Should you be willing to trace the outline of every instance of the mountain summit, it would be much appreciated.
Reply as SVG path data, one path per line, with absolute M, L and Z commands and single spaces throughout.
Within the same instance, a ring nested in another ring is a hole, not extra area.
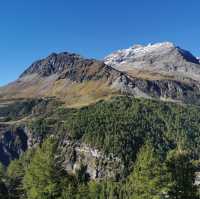
M 93 59 L 88 59 L 76 54 L 67 52 L 59 53 L 53 53 L 46 57 L 33 63 L 21 75 L 16 81 L 0 89 L 0 98 L 30 98 L 53 97 L 61 99 L 69 106 L 83 106 L 100 100 L 109 98 L 114 95 L 131 95 L 137 97 L 149 98 L 187 103 L 191 103 L 200 104 L 200 67 L 199 60 L 189 52 L 180 48 L 169 42 L 150 44 L 146 46 L 136 45 L 127 49 L 117 51 L 106 57 L 104 61 L 100 61 Z
M 142 70 L 151 72 L 155 72 L 163 74 L 179 76 L 188 77 L 196 80 L 200 80 L 200 67 L 199 60 L 188 51 L 184 50 L 170 42 L 165 42 L 161 43 L 151 44 L 145 46 L 143 45 L 135 45 L 127 49 L 119 50 L 107 56 L 104 60 L 106 64 L 112 66 L 118 70 L 123 71 L 130 72 L 134 70 Z
M 85 59 L 79 55 L 72 53 L 64 52 L 59 54 L 53 53 L 45 58 L 35 62 L 20 76 L 20 80 L 26 79 L 29 76 L 35 75 L 41 78 L 47 78 L 51 76 L 53 76 L 58 79 L 56 80 L 63 79 L 67 79 L 78 82 L 82 82 L 85 80 L 96 80 L 104 77 L 109 70 L 110 67 L 106 65 L 101 61 L 98 61 L 94 59 Z
M 0 89 L 0 97 L 2 96 L 5 98 L 19 98 L 52 97 L 56 97 L 68 102 L 68 104 L 75 104 L 79 105 L 86 104 L 93 102 L 97 99 L 101 99 L 102 97 L 112 95 L 113 89 L 110 88 L 110 84 L 112 84 L 113 79 L 117 78 L 121 74 L 113 68 L 103 63 L 105 62 L 92 59 L 85 59 L 79 55 L 72 53 L 64 52 L 62 53 L 53 53 L 46 57 L 31 64 L 20 76 L 17 80 Z

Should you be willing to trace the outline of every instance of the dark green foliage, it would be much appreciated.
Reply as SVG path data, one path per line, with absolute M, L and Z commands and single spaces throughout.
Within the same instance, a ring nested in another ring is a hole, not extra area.
M 63 109 L 59 104 L 55 110 L 50 108 L 43 116 L 38 113 L 44 112 L 43 106 L 32 110 L 34 114 L 40 116 L 30 121 L 29 126 L 30 133 L 41 143 L 48 137 L 46 141 L 40 146 L 27 158 L 22 158 L 11 163 L 7 171 L 8 180 L 2 181 L 8 190 L 11 198 L 15 199 L 19 198 L 38 199 L 125 199 L 159 199 L 164 198 L 170 195 L 170 199 L 176 198 L 179 199 L 191 199 L 196 199 L 196 187 L 193 186 L 194 180 L 194 168 L 191 164 L 192 160 L 196 160 L 200 159 L 200 109 L 196 107 L 187 107 L 175 104 L 127 97 L 116 97 L 109 101 L 102 101 L 93 105 L 79 109 Z M 58 145 L 63 137 L 76 142 L 85 143 L 102 151 L 106 154 L 111 153 L 120 158 L 125 166 L 123 177 L 114 182 L 109 179 L 105 179 L 101 181 L 90 181 L 86 172 L 87 168 L 83 165 L 74 176 L 65 172 L 62 164 L 63 160 L 58 154 L 62 154 L 59 150 Z M 187 155 L 181 155 L 170 151 L 180 147 L 183 151 L 187 150 Z
M 64 199 L 75 199 L 78 191 L 78 184 L 77 180 L 74 176 L 70 175 L 66 175 L 64 176 L 60 176 L 62 177 L 62 181 L 60 186 L 62 190 L 61 198 Z
M 34 153 L 34 151 L 33 150 L 29 150 L 18 160 L 16 160 L 12 161 L 7 169 L 7 185 L 10 199 L 24 199 L 24 196 L 25 192 L 23 186 L 23 181 L 26 169 L 30 163 L 31 160 Z
M 89 185 L 89 193 L 90 199 L 102 199 L 106 198 L 111 199 L 127 199 L 127 195 L 125 194 L 125 190 L 123 188 L 123 183 L 111 182 L 113 181 L 106 180 L 108 181 L 103 181 L 99 183 L 100 182 L 91 182 Z
M 13 102 L 7 105 L 0 108 L 0 117 L 4 117 L 12 119 L 19 119 L 30 114 L 34 106 L 42 100 L 23 100 L 21 101 Z
M 24 180 L 24 188 L 26 191 L 28 199 L 49 199 L 58 198 L 62 192 L 61 184 L 62 180 L 63 179 L 60 178 L 65 176 L 65 172 L 63 168 L 62 167 L 62 161 L 59 157 L 57 142 L 54 138 L 48 138 L 43 144 L 42 146 L 38 148 L 34 155 L 32 160 L 26 170 Z
M 18 199 L 22 198 L 24 191 L 23 192 L 22 182 L 24 175 L 24 169 L 21 161 L 17 160 L 14 161 L 13 160 L 9 166 L 7 173 L 8 177 L 8 185 L 9 197 L 13 199 Z
M 0 164 L 0 198 L 3 199 L 8 199 L 8 190 L 5 183 L 6 181 L 6 176 L 5 174 L 6 170 L 2 164 Z
M 40 116 L 45 114 L 45 115 L 49 114 L 57 107 L 62 105 L 62 103 L 55 100 L 51 98 L 45 98 L 41 99 L 21 99 L 13 101 L 9 101 L 1 106 L 0 107 L 0 120 L 5 122 L 7 121 L 14 120 L 18 120 L 30 115 L 36 115 L 34 116 L 40 115 Z M 0 102 L 0 104 L 2 103 L 4 102 Z
M 29 124 L 29 128 L 33 136 L 40 137 L 45 137 L 46 135 L 49 131 L 49 125 L 48 125 L 46 120 L 41 118 L 39 118 L 34 120 Z
M 199 113 L 200 109 L 196 107 L 186 107 L 170 103 L 126 97 L 116 97 L 109 101 L 102 101 L 94 105 L 79 109 L 66 109 L 58 107 L 53 113 L 36 119 L 31 122 L 29 126 L 32 133 L 38 136 L 44 137 L 49 134 L 56 132 L 56 134 L 66 134 L 72 139 L 84 142 L 105 152 L 106 153 L 112 153 L 121 158 L 128 167 L 134 162 L 137 152 L 144 143 L 146 139 L 152 142 L 160 156 L 163 159 L 168 151 L 177 147 L 177 145 L 181 145 L 191 152 L 191 157 L 198 160 L 200 152 L 200 117 Z
M 3 199 L 8 199 L 8 191 L 6 186 L 4 182 L 0 181 L 0 198 Z
M 178 150 L 174 150 L 169 153 L 166 163 L 168 171 L 172 174 L 171 176 L 173 184 L 169 193 L 170 199 L 186 199 L 184 198 L 191 199 L 196 199 L 197 197 L 197 187 L 194 185 L 195 181 L 195 167 L 191 161 L 190 159 L 190 155 L 191 154 L 186 151 Z
M 169 189 L 170 179 L 170 173 L 168 173 L 164 166 L 160 161 L 158 157 L 150 143 L 146 143 L 141 149 L 138 154 L 137 159 L 134 166 L 134 169 L 130 176 L 129 176 L 126 184 L 127 198 L 144 199 L 160 199 L 164 197 L 164 194 L 167 194 Z
M 122 159 L 127 168 L 130 168 L 136 157 L 136 155 L 141 145 L 144 144 L 145 140 L 149 140 L 155 147 L 161 158 L 165 158 L 167 151 L 176 148 L 177 145 L 181 145 L 191 152 L 191 158 L 198 159 L 200 152 L 200 121 L 199 108 L 187 107 L 170 103 L 165 103 L 156 101 L 137 99 L 126 97 L 118 97 L 106 102 L 100 102 L 91 106 L 77 110 L 67 110 L 59 111 L 55 117 L 57 117 L 65 123 L 63 132 L 67 132 L 72 139 L 79 140 L 97 148 L 107 153 L 113 153 Z

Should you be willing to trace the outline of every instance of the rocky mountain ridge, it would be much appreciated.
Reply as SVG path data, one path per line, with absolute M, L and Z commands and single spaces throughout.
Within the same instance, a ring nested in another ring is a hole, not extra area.
M 190 78 L 200 82 L 200 66 L 198 58 L 192 55 L 189 51 L 182 49 L 174 44 L 169 42 L 160 43 L 150 44 L 146 46 L 142 45 L 135 45 L 127 49 L 123 49 L 110 54 L 104 60 L 106 64 L 111 66 L 118 70 L 122 71 L 131 72 L 131 70 L 143 70 L 151 72 L 156 72 L 162 74 L 176 76 L 180 76 Z
M 101 78 L 105 75 L 106 77 L 106 73 L 109 73 L 110 67 L 105 65 L 103 62 L 92 59 L 85 59 L 83 58 L 79 55 L 72 53 L 64 52 L 58 54 L 54 53 L 45 58 L 34 63 L 23 73 L 21 74 L 19 79 L 22 79 L 29 75 L 37 74 L 41 77 L 46 77 L 57 74 L 59 80 L 60 79 L 69 79 L 73 81 L 79 82 L 83 82 L 85 80 L 97 80 Z
M 108 98 L 114 95 L 128 94 L 137 97 L 151 98 L 178 102 L 199 104 L 200 86 L 199 78 L 200 76 L 200 65 L 198 59 L 194 57 L 191 53 L 178 47 L 173 44 L 168 42 L 144 46 L 138 45 L 127 49 L 118 51 L 105 58 L 105 62 L 92 59 L 86 59 L 77 54 L 64 52 L 58 54 L 54 53 L 43 59 L 35 62 L 14 82 L 0 89 L 0 96 L 4 98 L 22 98 L 27 97 L 31 98 L 40 97 L 56 97 L 66 102 L 67 105 L 74 106 L 80 106 L 89 104 L 99 100 Z

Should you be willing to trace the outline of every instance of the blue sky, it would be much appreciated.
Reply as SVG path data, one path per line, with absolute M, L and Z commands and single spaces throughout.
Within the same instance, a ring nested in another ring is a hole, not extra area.
M 33 61 L 46 56 L 52 52 L 70 51 L 78 53 L 86 57 L 92 57 L 100 59 L 109 53 L 120 48 L 125 48 L 135 44 L 141 43 L 143 44 L 164 41 L 170 41 L 174 42 L 178 45 L 189 50 L 196 55 L 200 55 L 200 27 L 199 23 L 200 17 L 200 0 L 97 0 L 4 0 L 0 0 L 0 85 L 3 85 L 17 78 L 21 72 L 30 65 Z

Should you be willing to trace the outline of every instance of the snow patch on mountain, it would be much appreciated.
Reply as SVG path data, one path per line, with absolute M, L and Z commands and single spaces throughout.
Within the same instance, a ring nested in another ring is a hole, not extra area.
M 125 49 L 119 50 L 109 55 L 104 59 L 106 64 L 111 66 L 115 66 L 120 63 L 121 64 L 125 63 L 129 61 L 134 61 L 134 59 L 144 56 L 147 54 L 152 53 L 161 53 L 161 52 L 169 49 L 170 48 L 174 48 L 175 46 L 173 43 L 169 42 L 162 42 L 164 43 L 148 44 L 147 46 L 141 45 L 134 45 L 127 49 Z
M 143 70 L 153 72 L 165 74 L 169 74 L 183 76 L 191 78 L 196 80 L 200 80 L 200 65 L 199 60 L 190 53 L 190 52 L 183 49 L 170 42 L 162 42 L 164 43 L 159 43 L 144 45 L 135 45 L 127 49 L 119 50 L 105 57 L 104 62 L 108 65 L 118 70 L 128 72 L 135 69 Z

